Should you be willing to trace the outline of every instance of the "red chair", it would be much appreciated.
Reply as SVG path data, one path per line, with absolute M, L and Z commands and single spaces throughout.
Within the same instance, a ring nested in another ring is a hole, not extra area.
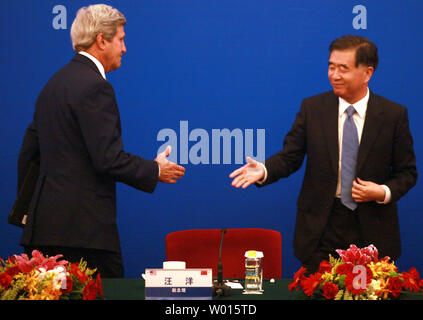
M 281 278 L 281 233 L 273 230 L 253 228 L 245 228 L 241 229 L 228 229 L 224 236 L 222 248 L 223 278 L 230 279 L 240 279 L 245 277 L 245 259 L 244 255 L 246 251 L 251 250 L 262 251 L 264 255 L 263 266 L 263 277 L 267 279 L 275 278 Z M 170 233 L 165 237 L 166 261 L 186 261 L 186 268 L 211 268 L 213 271 L 213 276 L 217 276 L 217 267 L 221 238 L 222 234 L 221 229 L 197 229 L 193 230 L 178 231 Z

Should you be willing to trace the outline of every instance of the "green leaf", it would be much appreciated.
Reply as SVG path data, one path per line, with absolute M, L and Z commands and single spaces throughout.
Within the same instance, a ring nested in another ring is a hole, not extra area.
M 346 275 L 344 274 L 342 275 L 340 275 L 338 285 L 339 288 L 345 288 L 345 281 Z

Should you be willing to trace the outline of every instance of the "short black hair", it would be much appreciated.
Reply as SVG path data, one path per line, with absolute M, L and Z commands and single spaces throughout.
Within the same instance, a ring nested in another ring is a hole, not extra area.
M 372 67 L 376 70 L 379 61 L 378 54 L 378 50 L 376 45 L 365 37 L 354 35 L 345 35 L 336 39 L 329 45 L 329 51 L 331 54 L 333 50 L 339 50 L 356 49 L 356 68 L 361 64 Z

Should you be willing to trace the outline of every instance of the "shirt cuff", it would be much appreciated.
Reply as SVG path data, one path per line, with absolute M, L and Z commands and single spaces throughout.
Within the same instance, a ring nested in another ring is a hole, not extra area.
M 267 170 L 264 164 L 265 163 L 259 162 L 258 161 L 259 165 L 261 165 L 264 169 L 265 173 L 263 179 L 262 179 L 258 181 L 257 180 L 257 184 L 260 184 L 261 185 L 266 181 L 267 177 Z
M 391 192 L 389 188 L 385 185 L 381 185 L 385 190 L 385 198 L 383 202 L 379 201 L 377 201 L 377 203 L 382 204 L 386 204 L 390 202 L 391 200 Z

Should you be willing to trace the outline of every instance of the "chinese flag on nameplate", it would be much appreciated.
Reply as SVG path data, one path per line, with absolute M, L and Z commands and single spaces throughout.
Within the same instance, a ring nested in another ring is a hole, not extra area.
M 207 275 L 208 271 L 207 273 L 207 270 L 203 271 L 202 269 L 201 274 L 202 275 Z

